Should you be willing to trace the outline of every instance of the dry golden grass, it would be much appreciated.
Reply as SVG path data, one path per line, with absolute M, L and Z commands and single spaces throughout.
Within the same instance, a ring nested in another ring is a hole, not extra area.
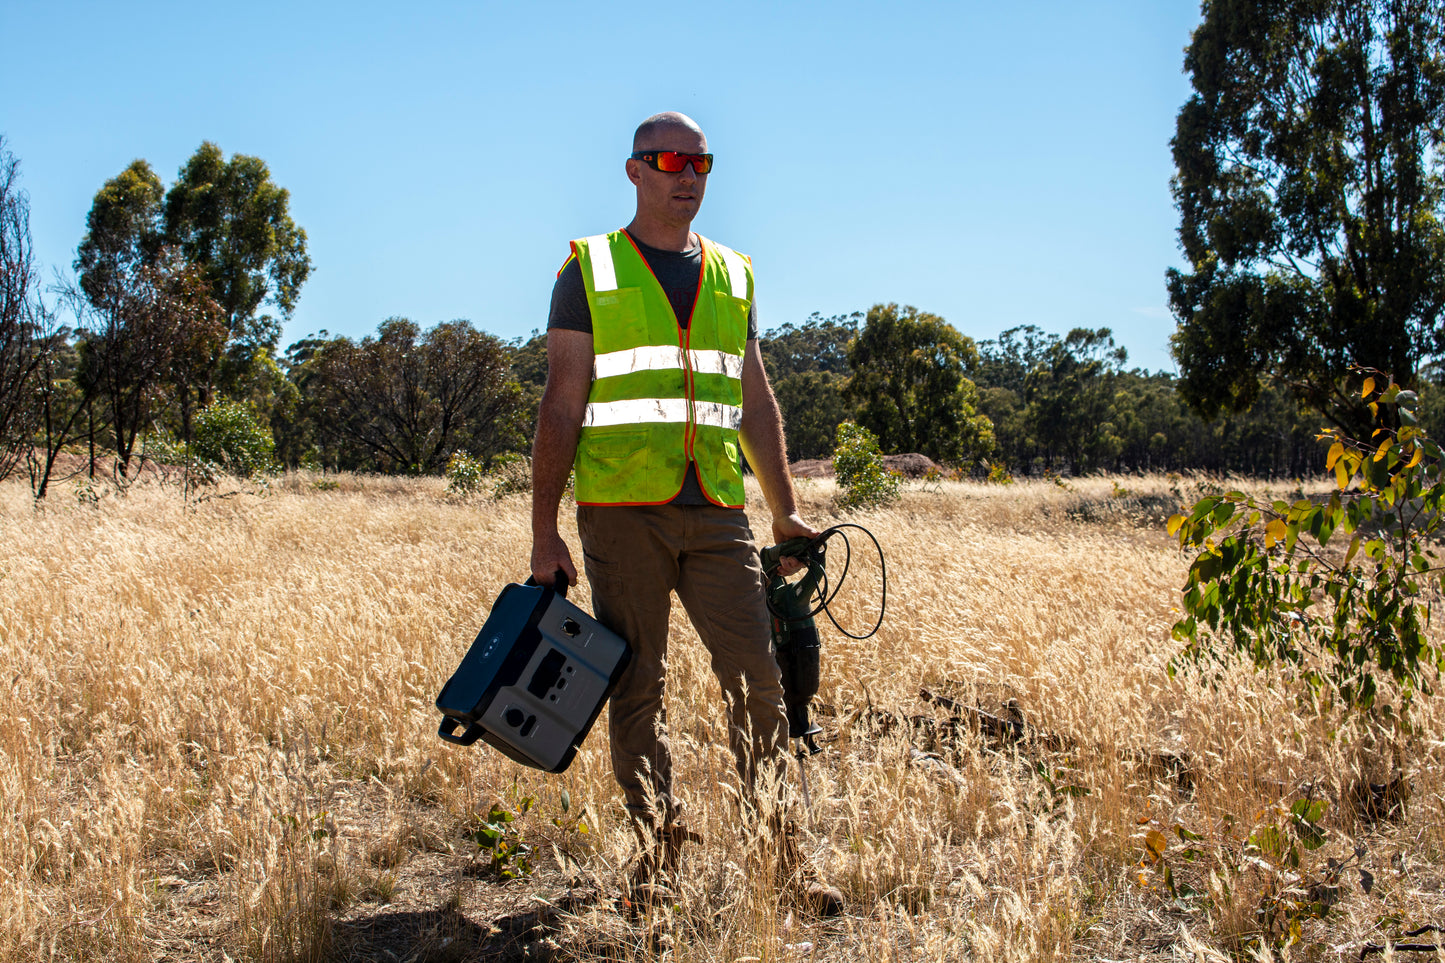
M 1289 826 L 1279 808 L 1307 795 L 1328 800 L 1326 844 L 1289 871 L 1303 890 L 1359 845 L 1376 885 L 1367 896 L 1352 869 L 1326 918 L 1300 920 L 1292 958 L 1337 958 L 1445 914 L 1445 804 L 1439 699 L 1421 701 L 1418 736 L 1392 738 L 1357 721 L 1301 708 L 1298 690 L 1232 669 L 1216 689 L 1165 672 L 1185 565 L 1161 526 L 1192 486 L 1157 478 L 912 488 L 898 508 L 848 517 L 874 531 L 888 558 L 889 614 L 876 638 L 850 641 L 823 621 L 826 752 L 810 760 L 806 841 L 815 860 L 847 894 L 847 916 L 820 922 L 789 906 L 764 871 L 769 847 L 736 818 L 718 689 L 687 620 L 677 608 L 669 696 L 679 789 L 705 842 L 685 853 L 686 881 L 675 905 L 636 917 L 617 899 L 632 850 L 607 762 L 604 718 L 567 774 L 553 777 L 517 766 L 484 746 L 462 749 L 438 741 L 433 701 L 504 584 L 525 575 L 529 548 L 528 500 L 454 501 L 436 480 L 341 479 L 335 488 L 291 475 L 267 491 L 187 504 L 173 488 L 144 487 L 89 505 L 61 490 L 37 513 L 22 486 L 0 487 L 0 842 L 0 958 L 8 960 L 455 960 L 508 958 L 734 960 L 1122 959 L 1245 956 L 1290 881 L 1243 846 L 1261 826 Z M 512 826 L 537 852 L 531 878 L 500 883 L 465 833 L 496 802 L 515 806 L 536 801 Z M 874 621 L 878 577 L 866 540 L 854 539 L 855 567 L 834 614 L 856 632 Z M 1036 738 L 1012 745 L 957 726 L 921 689 L 1026 722 Z M 833 525 L 831 482 L 799 483 L 809 519 Z M 1403 814 L 1384 819 L 1370 804 L 1370 784 L 1402 786 Z M 1146 858 L 1151 830 L 1171 843 L 1162 860 Z M 1176 825 L 1203 837 L 1190 861 Z M 754 495 L 754 531 L 769 531 Z M 1277 911 L 1272 937 L 1289 928 Z

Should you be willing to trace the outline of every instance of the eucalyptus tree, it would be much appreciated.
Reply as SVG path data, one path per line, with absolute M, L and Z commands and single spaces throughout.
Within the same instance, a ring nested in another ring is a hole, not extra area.
M 278 344 L 281 320 L 291 316 L 311 267 L 304 230 L 289 215 L 289 192 L 275 184 L 264 160 L 239 153 L 227 160 L 217 145 L 205 141 L 189 159 L 168 191 L 147 161 L 137 159 L 96 193 L 75 263 L 81 288 L 96 309 L 101 296 L 114 297 L 122 279 L 141 280 L 141 266 L 170 271 L 179 259 L 194 268 L 209 297 L 219 308 L 223 327 L 219 341 L 208 336 L 186 338 L 187 344 L 204 352 L 184 359 L 188 385 L 177 386 L 185 424 L 193 407 L 210 403 L 215 392 L 244 395 L 253 367 L 269 358 Z
M 187 261 L 199 267 L 226 319 L 228 353 L 232 364 L 248 362 L 259 350 L 276 350 L 282 320 L 291 316 L 312 266 L 306 247 L 306 233 L 289 215 L 289 192 L 273 182 L 267 163 L 257 157 L 235 153 L 228 161 L 216 144 L 205 141 L 185 164 L 163 202 L 163 232 L 166 243 L 176 246 Z
M 979 357 L 975 343 L 939 316 L 894 304 L 876 304 L 867 312 L 863 327 L 847 347 L 847 360 L 851 374 L 843 397 L 856 407 L 857 423 L 874 433 L 884 453 L 919 452 L 939 461 L 964 464 L 989 455 L 994 447 L 993 425 L 978 410 L 978 392 L 967 374 L 977 368 Z
M 1249 408 L 1269 380 L 1284 384 L 1303 402 L 1356 432 L 1370 425 L 1369 413 L 1344 385 L 1351 363 L 1389 371 L 1402 386 L 1414 387 L 1424 364 L 1445 354 L 1445 229 L 1441 229 L 1445 189 L 1445 10 L 1439 0 L 1206 0 L 1184 62 L 1195 92 L 1179 112 L 1173 146 L 1177 173 L 1172 186 L 1180 215 L 1179 237 L 1189 266 L 1168 272 L 1170 303 L 1178 324 L 1172 339 L 1182 397 L 1206 416 Z

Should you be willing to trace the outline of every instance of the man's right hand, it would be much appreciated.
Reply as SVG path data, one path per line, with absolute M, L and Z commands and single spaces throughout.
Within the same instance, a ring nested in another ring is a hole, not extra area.
M 565 541 L 558 535 L 534 537 L 531 559 L 531 573 L 534 580 L 540 585 L 554 587 L 556 574 L 560 570 L 565 574 L 569 585 L 576 585 L 578 574 Z

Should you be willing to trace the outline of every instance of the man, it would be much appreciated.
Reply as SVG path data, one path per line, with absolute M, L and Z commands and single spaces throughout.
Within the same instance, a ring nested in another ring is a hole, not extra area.
M 787 729 L 779 671 L 770 649 L 763 573 L 745 514 L 740 452 L 747 457 L 771 510 L 774 541 L 819 534 L 800 518 L 788 469 L 779 409 L 766 378 L 759 347 L 750 260 L 691 231 L 713 162 L 703 132 L 689 117 L 671 111 L 648 118 L 636 131 L 626 172 L 636 191 L 636 215 L 624 230 L 572 241 L 572 253 L 557 277 L 548 325 L 548 374 L 534 441 L 532 575 L 548 586 L 559 572 L 574 583 L 578 572 L 556 522 L 569 471 L 576 465 L 577 518 L 596 617 L 630 642 L 634 656 L 611 699 L 609 717 L 613 769 L 645 849 L 637 883 L 652 886 L 674 868 L 686 830 L 679 825 L 663 703 L 670 595 L 675 590 L 708 651 L 728 702 L 730 745 L 745 792 L 782 779 Z M 823 911 L 838 911 L 838 892 L 813 881 L 806 895 Z

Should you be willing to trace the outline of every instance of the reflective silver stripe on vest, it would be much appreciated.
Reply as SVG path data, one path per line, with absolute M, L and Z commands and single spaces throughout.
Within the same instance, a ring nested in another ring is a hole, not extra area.
M 589 403 L 583 421 L 583 427 L 596 427 L 656 423 L 687 423 L 687 402 L 683 399 L 632 399 L 609 402 Z M 700 425 L 738 430 L 742 419 L 742 408 L 720 403 L 696 402 L 696 422 Z
M 718 350 L 695 350 L 690 352 L 692 366 L 695 372 L 706 374 L 720 374 L 741 381 L 743 365 L 743 357 Z
M 682 368 L 682 351 L 674 346 L 643 346 L 594 356 L 593 379 L 619 376 L 642 371 L 675 370 Z M 719 350 L 695 350 L 688 352 L 694 372 L 705 374 L 719 374 L 738 380 L 742 378 L 743 357 Z
M 636 399 L 589 403 L 582 423 L 582 427 L 602 427 L 620 425 L 654 423 L 685 423 L 687 419 L 687 403 L 684 398 L 669 399 Z
M 747 300 L 747 279 L 745 262 L 742 256 L 728 247 L 718 244 L 717 247 L 724 260 L 730 282 L 732 296 L 739 299 Z
M 677 369 L 682 368 L 682 354 L 678 346 L 643 346 L 606 353 L 594 356 L 593 380 L 643 371 Z
M 607 235 L 593 235 L 584 239 L 590 255 L 593 274 L 593 292 L 602 292 L 614 290 L 618 287 L 612 253 Z
M 695 407 L 697 424 L 707 426 L 729 429 L 736 431 L 740 428 L 742 417 L 742 409 L 736 406 L 719 403 L 703 402 L 696 402 Z

